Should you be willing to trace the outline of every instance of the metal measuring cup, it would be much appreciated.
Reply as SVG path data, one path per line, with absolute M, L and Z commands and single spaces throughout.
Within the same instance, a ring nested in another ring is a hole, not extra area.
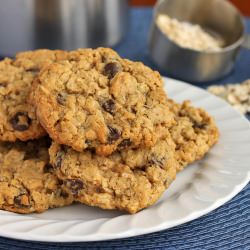
M 223 0 L 158 0 L 154 10 L 154 16 L 149 41 L 149 47 L 152 58 L 159 67 L 167 72 L 171 76 L 184 80 L 194 82 L 203 82 L 212 81 L 221 78 L 229 73 L 233 68 L 241 47 L 250 48 L 250 37 L 245 34 L 245 24 L 241 14 L 230 2 Z M 217 51 L 197 51 L 179 46 L 178 44 L 168 38 L 159 28 L 156 23 L 157 17 L 161 14 L 165 14 L 180 21 L 185 21 L 197 24 L 210 31 L 221 36 L 225 43 L 224 47 Z

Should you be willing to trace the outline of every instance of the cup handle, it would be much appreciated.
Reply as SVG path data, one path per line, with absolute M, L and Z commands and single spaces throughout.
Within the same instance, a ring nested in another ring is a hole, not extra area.
M 245 34 L 244 39 L 242 46 L 242 47 L 250 50 L 250 34 Z

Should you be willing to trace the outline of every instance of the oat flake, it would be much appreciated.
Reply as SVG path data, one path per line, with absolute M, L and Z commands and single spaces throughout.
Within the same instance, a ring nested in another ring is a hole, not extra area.
M 179 46 L 199 51 L 217 51 L 222 48 L 224 44 L 222 40 L 217 37 L 213 36 L 207 32 L 199 25 L 193 24 L 186 22 L 181 22 L 176 19 L 170 17 L 166 15 L 160 14 L 157 19 L 156 22 L 158 26 L 165 35 L 171 40 L 178 44 Z
M 244 114 L 249 114 L 250 112 L 250 79 L 242 83 L 232 84 L 228 84 L 223 86 L 215 85 L 208 87 L 208 91 L 222 98 L 228 102 L 235 108 L 239 111 Z

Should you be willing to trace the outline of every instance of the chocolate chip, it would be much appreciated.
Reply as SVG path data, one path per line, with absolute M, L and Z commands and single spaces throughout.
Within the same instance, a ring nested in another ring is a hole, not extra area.
M 121 68 L 119 64 L 114 62 L 110 62 L 112 63 L 109 63 L 105 65 L 103 73 L 110 79 L 112 79 L 120 70 L 121 72 Z
M 112 143 L 120 138 L 120 134 L 118 130 L 117 129 L 110 126 L 108 126 L 109 131 L 108 142 L 109 143 L 111 144 Z
M 118 146 L 118 148 L 125 148 L 131 146 L 132 142 L 131 143 L 130 139 L 124 139 Z
M 0 83 L 0 88 L 4 88 L 6 85 L 2 83 Z
M 136 114 L 137 112 L 136 108 L 134 107 L 131 108 L 132 113 Z
M 110 99 L 108 100 L 102 104 L 102 108 L 107 112 L 111 114 L 113 114 L 115 111 L 115 104 L 114 100 Z
M 10 123 L 11 123 L 13 128 L 18 131 L 24 131 L 28 129 L 31 123 L 31 119 L 28 117 L 28 113 L 26 112 L 18 112 L 10 119 Z
M 59 179 L 58 178 L 58 183 L 59 185 L 63 185 L 63 181 Z
M 73 195 L 77 195 L 79 191 L 83 189 L 84 188 L 84 184 L 81 180 L 77 179 L 68 179 L 64 181 L 65 186 L 70 189 Z
M 58 94 L 56 99 L 59 104 L 64 105 L 65 105 L 66 101 L 66 94 L 64 93 L 60 93 Z
M 21 202 L 21 196 L 23 195 L 19 195 L 19 196 L 14 197 L 14 203 L 19 206 L 22 205 Z
M 27 196 L 25 196 L 22 194 L 19 195 L 15 197 L 14 196 L 14 201 L 15 205 L 19 207 L 24 208 L 30 207 L 30 205 L 28 204 L 23 204 L 23 203 L 26 199 L 26 202 L 29 202 L 27 198 Z
M 193 124 L 193 128 L 196 129 L 201 129 L 202 130 L 207 128 L 207 125 L 203 123 L 199 123 L 195 122 Z
M 46 164 L 45 165 L 43 169 L 44 173 L 53 173 L 54 170 L 52 165 L 48 163 Z

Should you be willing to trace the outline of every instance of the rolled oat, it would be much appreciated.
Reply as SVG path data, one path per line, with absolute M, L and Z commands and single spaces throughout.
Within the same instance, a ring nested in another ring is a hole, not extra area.
M 239 111 L 244 114 L 250 114 L 250 79 L 242 83 L 233 84 L 229 84 L 221 86 L 217 85 L 209 86 L 208 91 L 222 98 L 228 102 L 235 108 Z
M 179 46 L 199 51 L 217 51 L 221 49 L 224 45 L 223 41 L 219 37 L 215 37 L 210 34 L 204 30 L 201 26 L 196 24 L 192 24 L 188 22 L 181 22 L 174 18 L 170 18 L 169 16 L 161 14 L 157 18 L 156 22 L 158 26 L 165 35 L 171 40 L 178 44 Z

